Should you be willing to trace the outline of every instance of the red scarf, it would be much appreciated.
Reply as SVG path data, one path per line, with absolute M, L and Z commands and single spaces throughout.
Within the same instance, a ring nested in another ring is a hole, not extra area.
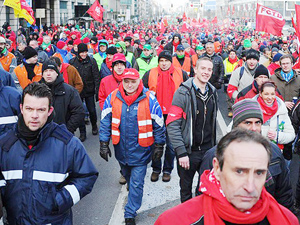
M 121 94 L 121 95 L 125 101 L 128 106 L 130 106 L 139 96 L 143 90 L 143 83 L 141 79 L 140 82 L 140 83 L 135 94 L 131 95 L 130 96 L 126 95 L 125 91 L 123 87 L 123 83 L 120 84 L 119 87 L 118 87 Z
M 123 74 L 119 75 L 114 72 L 116 71 L 113 71 L 112 74 L 114 78 L 115 78 L 118 83 L 121 83 Z
M 266 104 L 261 97 L 260 95 L 257 100 L 258 100 L 258 104 L 259 103 L 263 113 L 263 123 L 267 122 L 270 118 L 274 116 L 278 109 L 278 104 L 276 98 L 275 99 L 273 105 L 271 107 L 267 105 Z
M 281 225 L 292 225 L 292 223 L 286 215 L 283 210 L 272 196 L 263 188 L 260 198 L 256 204 L 252 208 L 246 212 L 239 211 L 235 208 L 229 203 L 224 195 L 219 182 L 216 178 L 213 171 L 206 170 L 201 176 L 200 189 L 203 194 L 204 211 L 204 224 L 207 225 L 217 224 L 220 225 L 225 225 L 224 220 L 231 223 L 238 224 L 255 224 L 261 221 L 266 217 L 271 225 L 279 224 L 279 220 Z
M 60 73 L 62 73 L 63 74 L 64 82 L 68 84 L 69 84 L 68 76 L 67 69 L 69 65 L 68 63 L 62 63 L 62 65 Z
M 158 101 L 162 109 L 164 115 L 169 113 L 169 110 L 172 104 L 172 101 L 175 90 L 175 86 L 172 75 L 174 71 L 174 68 L 173 63 L 170 68 L 166 71 L 162 71 L 159 66 L 158 69 L 158 74 L 159 74 L 157 82 L 156 95 Z
M 176 52 L 177 48 L 177 46 L 181 43 L 179 42 L 175 43 L 173 40 L 173 45 L 175 49 Z
M 228 56 L 228 61 L 232 64 L 233 64 L 238 61 L 237 55 L 234 59 L 233 59 L 229 57 Z
M 105 62 L 110 71 L 112 71 L 112 59 L 110 62 L 106 57 Z

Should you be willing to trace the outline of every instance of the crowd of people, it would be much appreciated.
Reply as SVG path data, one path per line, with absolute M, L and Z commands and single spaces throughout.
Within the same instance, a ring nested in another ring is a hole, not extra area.
M 300 179 L 298 180 L 295 199 L 292 190 L 289 166 L 294 153 L 300 153 L 300 66 L 298 45 L 294 34 L 281 37 L 238 27 L 222 28 L 215 24 L 204 28 L 192 27 L 184 30 L 182 24 L 168 25 L 163 29 L 155 23 L 149 24 L 123 25 L 106 24 L 92 29 L 72 25 L 43 27 L 26 35 L 25 29 L 19 28 L 16 35 L 8 25 L 0 38 L 0 182 L 2 202 L 6 210 L 4 220 L 9 224 L 72 224 L 71 207 L 92 190 L 98 174 L 82 143 L 87 141 L 87 128 L 91 127 L 92 135 L 99 135 L 100 156 L 108 162 L 112 155 L 110 141 L 113 146 L 116 159 L 120 166 L 120 184 L 127 184 L 128 200 L 124 208 L 125 225 L 134 225 L 138 210 L 142 203 L 144 182 L 148 164 L 152 161 L 151 182 L 158 181 L 162 172 L 162 182 L 169 182 L 176 161 L 179 178 L 181 204 L 163 213 L 154 224 L 298 224 L 297 216 L 300 211 Z M 217 143 L 217 118 L 220 94 L 226 95 L 229 116 L 232 120 L 228 127 L 228 133 Z M 196 174 L 200 175 L 194 198 L 192 187 Z M 102 112 L 97 116 L 96 103 Z M 75 136 L 77 129 L 80 136 Z

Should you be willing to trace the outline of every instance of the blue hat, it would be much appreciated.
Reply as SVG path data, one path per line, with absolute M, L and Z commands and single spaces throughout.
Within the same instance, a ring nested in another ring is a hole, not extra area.
M 281 53 L 277 53 L 273 58 L 272 62 L 276 62 L 279 61 L 282 55 Z
M 181 44 L 178 45 L 176 50 L 181 51 L 181 50 L 185 50 L 184 46 Z

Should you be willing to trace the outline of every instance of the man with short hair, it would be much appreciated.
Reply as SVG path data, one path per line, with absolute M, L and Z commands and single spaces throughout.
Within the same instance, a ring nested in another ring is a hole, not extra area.
M 171 142 L 176 153 L 178 174 L 180 178 L 180 189 L 181 202 L 184 202 L 192 198 L 192 184 L 195 173 L 198 172 L 204 155 L 206 151 L 214 146 L 216 142 L 216 121 L 218 106 L 218 98 L 216 88 L 211 84 L 209 82 L 213 72 L 213 64 L 210 58 L 204 57 L 197 61 L 195 77 L 184 82 L 175 92 L 166 123 L 167 125 L 167 131 Z
M 211 42 L 209 42 L 205 44 L 206 53 L 203 54 L 202 57 L 207 57 L 211 59 L 213 63 L 213 72 L 209 82 L 215 87 L 215 88 L 220 89 L 223 82 L 224 70 L 224 66 L 222 57 L 215 53 L 214 44 Z
M 280 59 L 280 64 L 281 68 L 276 69 L 274 74 L 270 79 L 275 82 L 276 85 L 281 94 L 282 95 L 285 102 L 286 107 L 290 110 L 294 107 L 293 98 L 294 97 L 298 98 L 300 93 L 300 77 L 295 70 L 292 69 L 293 64 L 293 60 L 291 56 L 289 55 L 283 55 Z
M 263 54 L 260 56 L 259 60 L 259 64 L 264 64 L 266 67 L 269 66 L 270 63 L 272 58 L 271 57 L 271 52 L 269 48 L 267 47 L 266 46 L 263 50 Z
M 38 41 L 34 39 L 30 40 L 28 45 L 35 49 L 38 53 L 38 62 L 42 63 L 47 60 L 49 59 L 49 58 L 45 51 L 43 51 L 43 49 L 38 45 Z
M 51 39 L 50 36 L 46 35 L 44 36 L 43 37 L 43 43 L 41 44 L 41 48 L 44 50 L 48 57 L 50 57 L 56 52 L 56 48 L 54 44 L 53 46 L 51 43 Z
M 22 101 L 20 105 L 21 113 L 18 118 L 18 122 L 14 130 L 8 132 L 0 138 L 1 187 L 3 202 L 7 212 L 7 219 L 9 224 L 72 224 L 72 216 L 71 207 L 86 195 L 90 193 L 97 178 L 98 173 L 81 142 L 69 132 L 64 125 L 59 125 L 53 122 L 53 114 L 52 97 L 51 92 L 47 85 L 34 82 L 26 87 L 23 92 Z
M 246 87 L 253 82 L 256 68 L 258 67 L 259 56 L 257 51 L 253 49 L 251 49 L 247 51 L 246 56 L 246 61 L 244 65 L 243 66 L 238 68 L 233 71 L 228 84 L 227 93 L 230 98 L 234 101 L 239 93 L 241 91 Z
M 223 137 L 220 141 L 217 147 L 216 155 L 213 159 L 213 171 L 206 170 L 201 176 L 200 190 L 203 194 L 169 210 L 163 213 L 154 224 L 161 225 L 170 224 L 174 225 L 191 224 L 281 224 L 291 225 L 299 223 L 297 217 L 284 207 L 277 203 L 264 187 L 268 173 L 268 167 L 270 163 L 271 153 L 269 141 L 256 132 L 243 129 L 236 129 Z
M 149 44 L 147 44 L 143 46 L 143 51 L 140 57 L 137 59 L 133 68 L 134 68 L 139 71 L 140 77 L 142 78 L 146 72 L 155 67 L 158 65 L 158 57 L 153 55 L 153 50 Z
M 186 72 L 178 67 L 174 67 L 172 60 L 172 56 L 170 51 L 165 50 L 160 53 L 158 60 L 158 66 L 153 68 L 144 75 L 143 80 L 144 86 L 154 93 L 162 109 L 163 114 L 164 118 L 165 123 L 169 112 L 172 102 L 173 97 L 176 90 L 178 89 L 182 82 L 188 81 L 188 76 Z M 171 178 L 171 173 L 174 167 L 174 163 L 175 153 L 167 133 L 166 134 L 166 147 L 164 160 L 162 165 L 161 160 L 153 161 L 151 166 L 153 169 L 151 176 L 151 181 L 154 182 L 158 181 L 160 172 L 163 172 L 162 180 L 165 182 L 169 182 Z
M 173 56 L 173 53 L 175 53 L 179 44 L 181 44 L 181 35 L 177 33 L 173 35 L 171 42 L 168 43 L 164 48 L 164 50 L 166 50 L 170 51 Z
M 190 57 L 185 55 L 185 49 L 183 45 L 181 44 L 177 46 L 176 53 L 174 54 L 172 62 L 175 67 L 178 67 L 185 71 L 190 77 L 194 76 L 194 70 L 192 65 L 191 58 Z
M 271 148 L 271 163 L 269 167 L 269 171 L 265 185 L 266 190 L 282 205 L 291 210 L 293 210 L 293 193 L 291 185 L 289 168 L 288 169 L 281 151 L 277 145 L 269 141 Z M 233 122 L 232 128 L 242 128 L 253 131 L 257 133 L 261 133 L 261 129 L 263 121 L 262 111 L 259 104 L 256 100 L 252 99 L 244 99 L 233 105 Z M 200 175 L 207 169 L 213 169 L 212 161 L 216 151 L 216 145 L 206 153 L 203 159 L 203 162 L 200 169 Z
M 5 38 L 1 37 L 0 38 L 0 66 L 6 71 L 10 73 L 12 73 L 15 68 L 17 65 L 17 61 L 15 56 L 7 50 L 6 46 L 6 42 Z
M 126 46 L 126 50 L 129 52 L 134 53 L 135 51 L 134 47 L 131 45 L 132 39 L 130 36 L 126 36 L 124 39 L 125 44 Z
M 71 86 L 64 82 L 64 78 L 60 73 L 57 64 L 52 60 L 48 60 L 44 62 L 42 69 L 42 77 L 41 83 L 45 83 L 51 90 L 53 98 L 53 106 L 55 111 L 55 115 L 53 121 L 59 124 L 65 124 L 67 128 L 70 132 L 74 134 L 74 133 L 84 119 L 85 114 L 82 102 L 78 92 L 75 88 Z

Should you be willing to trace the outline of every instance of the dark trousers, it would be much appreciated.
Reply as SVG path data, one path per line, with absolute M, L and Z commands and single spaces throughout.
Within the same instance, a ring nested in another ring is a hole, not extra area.
M 192 153 L 188 155 L 190 164 L 190 166 L 189 170 L 185 170 L 184 168 L 179 165 L 178 160 L 177 161 L 177 168 L 178 174 L 180 178 L 180 195 L 181 201 L 182 203 L 192 198 L 192 186 L 194 177 L 196 172 L 199 173 L 201 164 L 202 162 L 205 151 L 201 150 L 197 151 L 192 151 Z
M 82 98 L 82 101 L 85 101 L 86 105 L 87 108 L 90 116 L 91 123 L 92 125 L 96 125 L 97 123 L 97 117 L 95 103 L 94 96 L 92 96 L 88 97 Z M 79 127 L 80 133 L 86 133 L 85 121 L 83 120 L 80 126 Z

